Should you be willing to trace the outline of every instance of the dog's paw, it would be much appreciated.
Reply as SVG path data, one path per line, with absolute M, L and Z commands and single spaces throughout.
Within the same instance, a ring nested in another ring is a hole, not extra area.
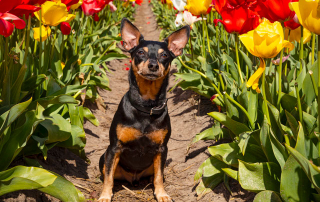
M 111 202 L 111 197 L 109 198 L 104 197 L 100 197 L 98 200 L 98 202 Z
M 172 202 L 175 200 L 171 199 L 171 197 L 165 193 L 163 194 L 156 195 L 157 201 L 160 202 Z

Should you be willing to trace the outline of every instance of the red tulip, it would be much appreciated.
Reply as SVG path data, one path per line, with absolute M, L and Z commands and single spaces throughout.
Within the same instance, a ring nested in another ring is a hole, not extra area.
M 69 23 L 67 22 L 62 22 L 60 25 L 60 29 L 63 35 L 69 35 L 71 31 L 71 27 Z
M 227 2 L 224 6 L 219 8 L 220 10 L 220 14 L 223 20 L 217 19 L 214 20 L 215 26 L 219 22 L 223 24 L 227 32 L 232 33 L 236 33 L 243 34 L 256 28 L 260 23 L 260 18 L 258 14 L 251 10 L 248 6 L 250 4 L 244 3 L 244 4 L 233 7 Z
M 95 13 L 93 16 L 94 18 L 93 17 L 94 21 L 98 22 L 100 20 L 99 16 Z
M 38 7 L 30 5 L 19 5 L 10 11 L 9 12 L 14 15 L 21 17 L 23 17 L 24 14 L 28 19 L 29 14 L 31 14 L 35 12 L 40 10 L 41 8 L 42 7 Z
M 249 6 L 250 5 L 257 0 L 212 0 L 212 3 L 217 11 L 219 12 L 217 13 L 221 13 L 222 8 L 226 6 L 226 7 L 231 8 L 233 8 L 241 5 L 245 5 Z
M 67 7 L 70 7 L 71 5 L 76 4 L 80 1 L 78 0 L 61 0 L 61 3 L 65 4 Z
M 143 0 L 136 0 L 135 3 L 139 5 L 140 7 L 143 2 Z
M 17 29 L 21 29 L 25 28 L 26 24 L 25 24 L 24 20 L 21 19 L 16 16 L 9 13 L 0 13 L 0 35 L 7 37 L 11 35 L 14 29 L 14 24 Z
M 26 27 L 25 21 L 16 16 L 22 16 L 24 15 L 29 16 L 29 14 L 39 10 L 41 8 L 29 5 L 22 5 L 22 0 L 10 0 L 8 1 L 0 0 L 0 35 L 7 37 L 11 35 L 15 27 L 18 29 L 22 29 Z
M 290 29 L 290 30 L 294 30 L 301 26 L 298 22 L 297 24 L 292 18 L 291 20 L 284 22 L 284 26 Z
M 29 5 L 37 5 L 35 4 L 41 5 L 48 0 L 22 0 L 22 4 Z
M 105 7 L 106 3 L 104 0 L 84 0 L 82 5 L 81 6 L 82 9 L 85 15 L 94 15 L 92 14 L 97 13 L 99 12 Z
M 294 12 L 290 10 L 289 5 L 290 2 L 296 2 L 300 0 L 258 0 L 253 4 L 252 8 L 262 17 L 264 17 L 271 21 L 279 21 L 283 22 L 288 20 L 292 18 L 293 17 L 295 13 Z

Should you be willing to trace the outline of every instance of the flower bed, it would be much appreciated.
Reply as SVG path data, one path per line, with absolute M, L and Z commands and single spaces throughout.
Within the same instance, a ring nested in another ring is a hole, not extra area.
M 97 91 L 98 87 L 110 91 L 108 78 L 106 74 L 109 70 L 106 62 L 126 57 L 116 45 L 122 39 L 119 35 L 120 22 L 123 17 L 132 18 L 135 3 L 141 3 L 141 1 L 131 1 L 123 2 L 119 0 L 55 0 L 51 1 L 41 0 L 12 0 L 10 1 L 0 1 L 0 96 L 0 196 L 10 192 L 25 189 L 37 189 L 53 196 L 63 201 L 85 201 L 83 194 L 64 178 L 50 171 L 38 167 L 39 163 L 31 156 L 40 153 L 46 159 L 48 150 L 56 146 L 64 147 L 86 159 L 84 150 L 86 139 L 83 127 L 84 118 L 96 125 L 100 124 L 89 109 L 83 106 L 85 100 L 90 100 L 102 106 L 103 102 Z M 12 161 L 22 157 L 28 166 L 18 166 L 9 168 Z
M 200 197 L 210 191 L 222 181 L 229 191 L 228 178 L 236 179 L 244 189 L 258 193 L 253 201 L 319 201 L 319 182 L 318 176 L 320 172 L 319 149 L 319 132 L 320 118 L 319 109 L 320 49 L 320 40 L 317 36 L 320 32 L 320 17 L 317 13 L 319 1 L 293 0 L 268 0 L 264 1 L 254 0 L 203 0 L 199 1 L 189 0 L 167 0 L 161 1 L 152 0 L 153 8 L 160 26 L 164 35 L 177 27 L 188 24 L 192 27 L 191 37 L 184 55 L 176 59 L 178 85 L 183 89 L 190 89 L 201 95 L 211 99 L 213 103 L 221 110 L 207 114 L 215 119 L 215 124 L 210 128 L 195 136 L 191 144 L 201 140 L 219 140 L 223 138 L 231 139 L 231 142 L 208 147 L 211 156 L 199 168 L 195 175 L 195 181 L 199 181 L 196 191 Z M 167 17 L 161 17 L 165 13 Z

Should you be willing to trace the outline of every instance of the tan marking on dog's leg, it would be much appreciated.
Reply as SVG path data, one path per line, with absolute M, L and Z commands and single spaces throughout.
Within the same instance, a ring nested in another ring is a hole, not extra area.
M 154 183 L 155 191 L 154 193 L 156 197 L 158 202 L 172 202 L 172 201 L 171 197 L 167 194 L 164 188 L 163 181 L 163 171 L 161 167 L 161 153 L 158 153 L 154 158 Z
M 112 194 L 113 196 L 112 190 L 114 182 L 114 179 L 116 168 L 118 164 L 120 157 L 120 153 L 116 153 L 113 160 L 109 173 L 107 173 L 105 166 L 104 164 L 104 180 L 102 192 L 99 199 L 98 198 L 98 202 L 111 202 Z

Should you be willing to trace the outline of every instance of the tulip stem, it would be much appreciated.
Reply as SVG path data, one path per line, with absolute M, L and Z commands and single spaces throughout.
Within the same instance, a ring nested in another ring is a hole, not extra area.
M 282 49 L 280 55 L 280 61 L 278 69 L 278 87 L 279 91 L 278 92 L 278 96 L 277 107 L 279 110 L 280 112 L 280 103 L 281 99 L 282 87 L 282 69 L 283 55 L 284 49 Z
M 303 66 L 302 62 L 303 58 L 304 51 L 303 48 L 304 47 L 303 42 L 303 26 L 299 26 L 301 27 L 301 32 L 300 47 L 300 52 L 299 59 L 300 65 L 299 74 L 297 76 L 301 73 Z
M 205 30 L 205 22 L 202 20 L 201 19 L 202 25 L 202 55 L 204 59 L 206 59 L 206 55 L 205 42 L 205 33 L 206 35 Z
M 4 66 L 7 70 L 8 66 L 7 68 L 8 62 L 8 58 L 9 60 L 8 53 L 9 39 L 9 37 L 5 37 L 6 41 L 5 39 L 5 46 L 4 61 Z
M 23 67 L 26 63 L 27 57 L 29 49 L 30 34 L 31 22 L 31 17 L 29 14 L 28 22 L 27 31 L 26 42 L 25 49 L 25 53 L 23 61 Z
M 262 85 L 263 101 L 263 106 L 264 104 L 265 111 L 269 125 L 271 123 L 270 120 L 270 118 L 268 108 L 266 95 L 265 80 L 265 71 L 262 75 Z M 264 61 L 260 61 L 260 63 L 262 62 Z M 272 63 L 271 60 L 270 62 Z M 261 58 L 260 60 L 262 60 Z
M 312 45 L 311 60 L 311 65 L 315 64 L 314 63 L 314 58 L 315 48 L 316 34 L 312 33 Z
M 39 51 L 39 70 L 41 70 L 41 65 L 42 61 L 41 63 L 42 53 L 42 11 L 41 13 L 42 9 L 40 9 L 39 12 L 39 18 L 41 19 L 39 19 L 40 35 Z
M 318 104 L 318 130 L 320 127 L 320 104 L 319 100 L 320 102 L 320 92 L 319 94 L 320 90 L 320 35 L 318 35 L 318 51 L 317 49 L 318 53 L 317 61 L 318 63 L 317 62 L 318 66 L 318 102 L 317 100 Z
M 241 70 L 240 65 L 239 55 L 238 44 L 239 40 L 238 35 L 235 35 L 235 47 L 236 53 L 237 63 L 238 71 L 240 78 L 242 84 L 244 82 L 243 79 Z
M 220 91 L 217 86 L 213 83 L 213 81 L 204 74 L 203 73 L 188 66 L 182 61 L 181 57 L 178 57 L 179 60 L 184 67 L 196 73 L 197 73 L 206 79 L 213 87 L 219 95 L 221 97 L 223 97 L 222 93 Z
M 287 69 L 288 63 L 286 63 L 284 73 L 285 76 L 287 76 Z M 288 41 L 290 41 L 290 35 L 291 31 L 292 30 L 288 29 Z M 289 48 L 287 48 L 287 54 L 289 54 Z
M 210 41 L 208 31 L 207 20 L 205 20 L 206 30 L 207 42 L 208 46 L 208 50 L 211 55 Z
M 298 110 L 299 114 L 299 119 L 302 125 L 303 126 L 304 126 L 303 117 L 302 109 L 301 107 L 301 103 L 300 96 L 298 88 L 298 83 L 295 83 L 295 87 L 297 99 Z

